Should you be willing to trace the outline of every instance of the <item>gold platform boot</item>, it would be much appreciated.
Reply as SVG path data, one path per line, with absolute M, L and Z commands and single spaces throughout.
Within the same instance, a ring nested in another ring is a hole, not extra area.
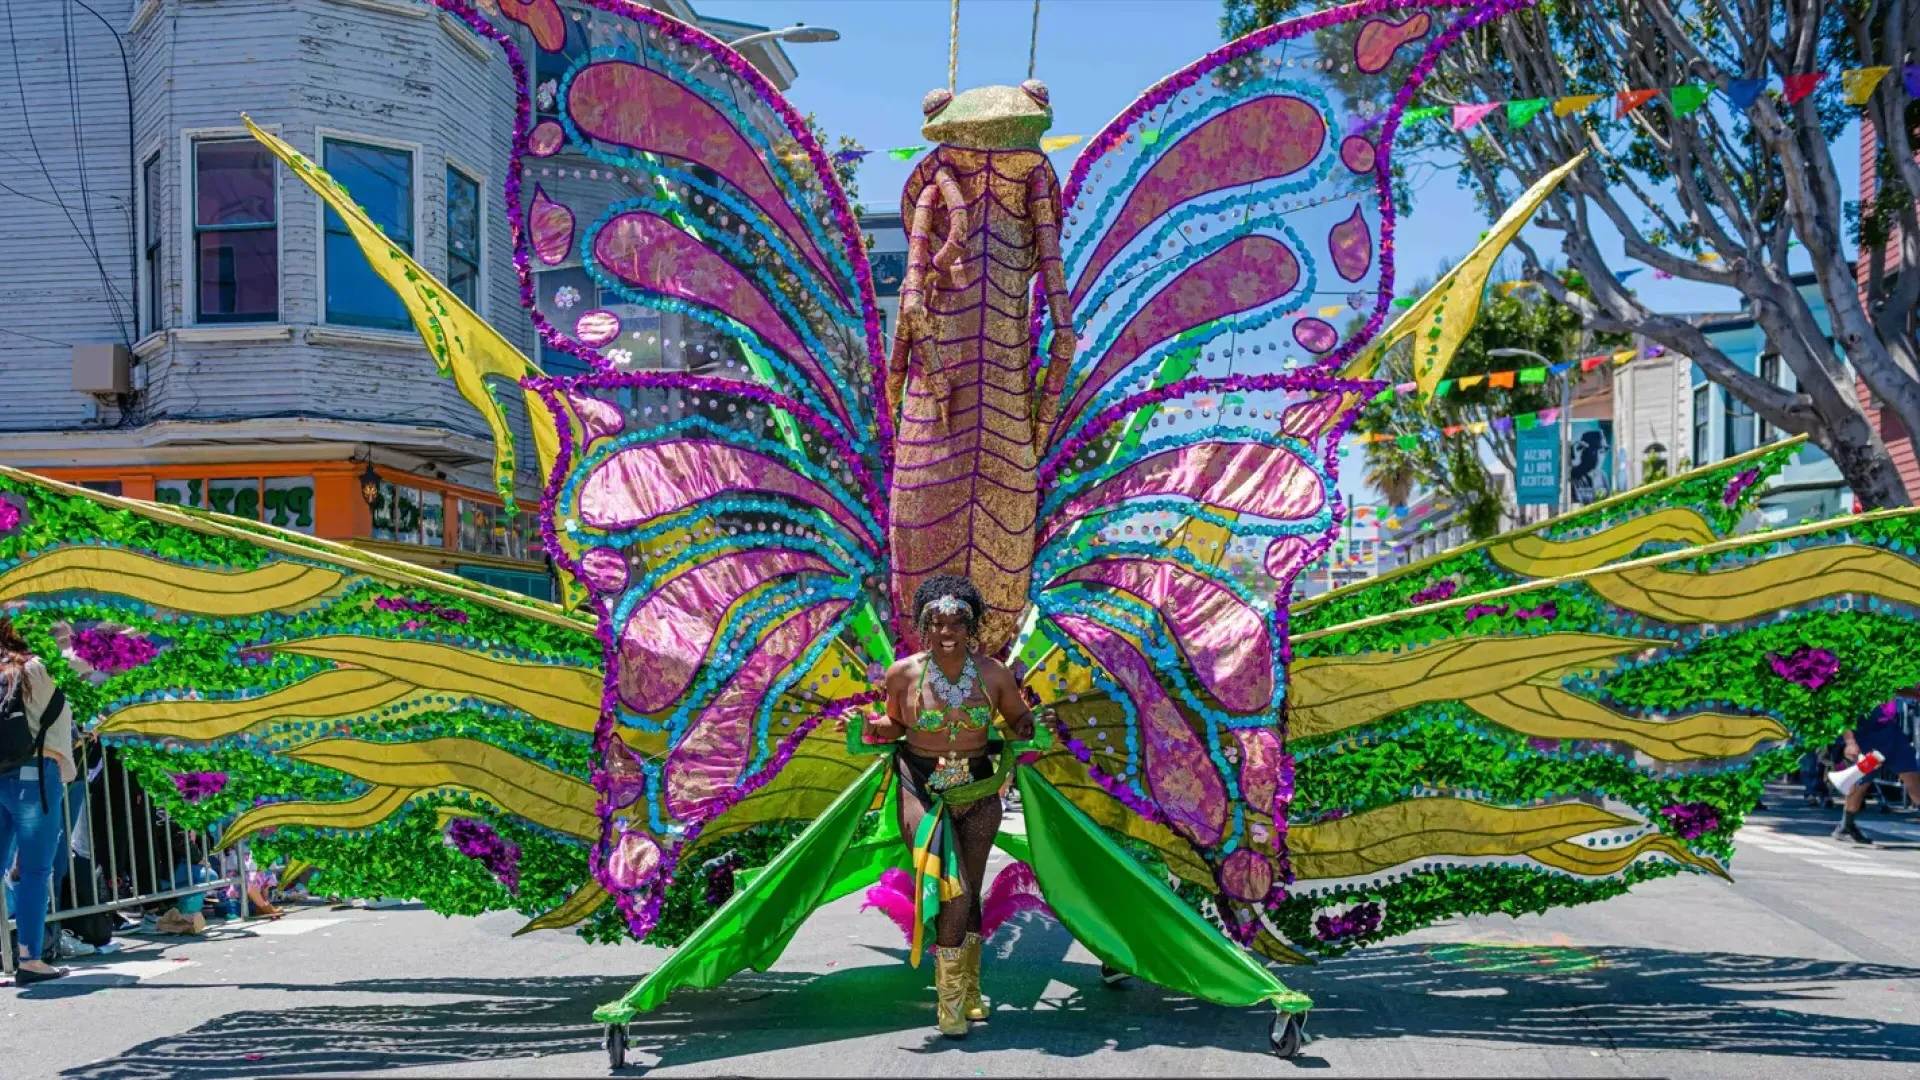
M 989 1010 L 980 993 L 983 940 L 981 934 L 969 932 L 966 936 L 962 947 L 964 951 L 963 969 L 965 978 L 965 989 L 962 1012 L 966 1020 L 973 1022 L 985 1022 L 989 1017 Z
M 937 997 L 936 1014 L 938 1030 L 945 1036 L 956 1038 L 967 1036 L 969 1028 L 963 1009 L 967 990 L 966 969 L 967 947 L 935 947 L 935 986 Z

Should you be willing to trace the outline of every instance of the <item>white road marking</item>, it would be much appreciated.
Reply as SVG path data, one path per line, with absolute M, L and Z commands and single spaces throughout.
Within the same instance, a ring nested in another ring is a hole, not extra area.
M 337 924 L 343 921 L 338 919 L 313 918 L 315 919 L 286 919 L 262 922 L 245 927 L 248 932 L 263 936 L 288 936 L 304 934 L 314 930 Z
M 1818 867 L 1850 875 L 1895 878 L 1914 880 L 1920 880 L 1920 872 L 1870 864 L 1866 865 L 1829 862 L 1818 860 L 1810 860 Z
M 60 982 L 104 982 L 130 977 L 139 982 L 163 976 L 196 965 L 194 960 L 155 959 L 150 960 L 129 960 L 107 963 L 76 965 L 70 968 L 68 976 Z M 43 984 L 55 987 L 59 984 Z

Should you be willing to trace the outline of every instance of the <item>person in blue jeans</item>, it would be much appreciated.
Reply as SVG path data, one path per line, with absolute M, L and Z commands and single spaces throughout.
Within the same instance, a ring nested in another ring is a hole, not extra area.
M 17 852 L 19 880 L 11 913 L 17 923 L 16 945 L 20 959 L 14 981 L 22 986 L 62 977 L 66 972 L 41 961 L 56 850 L 63 831 L 65 785 L 75 780 L 71 711 L 56 694 L 52 677 L 8 619 L 0 616 L 0 708 L 18 697 L 43 753 L 39 761 L 12 765 L 0 778 L 0 866 L 5 866 L 7 852 Z

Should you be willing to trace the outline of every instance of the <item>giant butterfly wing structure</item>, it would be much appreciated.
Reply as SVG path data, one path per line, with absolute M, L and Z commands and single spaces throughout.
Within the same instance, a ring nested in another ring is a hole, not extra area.
M 565 446 L 544 500 L 549 531 L 593 599 L 608 657 L 595 784 L 602 794 L 593 868 L 637 936 L 652 932 L 679 866 L 726 835 L 815 816 L 858 775 L 845 747 L 821 721 L 874 697 L 872 666 L 891 660 L 885 592 L 889 421 L 883 413 L 879 316 L 861 234 L 831 162 L 800 115 L 752 66 L 709 35 L 637 4 L 605 3 L 576 17 L 548 2 L 500 4 L 498 21 L 442 0 L 508 53 L 526 103 L 510 166 L 509 211 L 549 374 L 529 384 L 579 418 L 583 437 Z M 642 733 L 662 747 L 655 757 L 635 757 L 622 733 Z
M 1292 783 L 1282 745 L 1287 626 L 1284 602 L 1296 574 L 1326 548 L 1340 519 L 1333 454 L 1358 402 L 1377 385 L 1333 374 L 1380 329 L 1392 297 L 1393 204 L 1388 160 L 1401 112 L 1439 53 L 1496 14 L 1494 7 L 1443 3 L 1360 3 L 1301 17 L 1238 39 L 1156 85 L 1089 143 L 1065 184 L 1064 262 L 1080 355 L 1069 372 L 1040 466 L 1042 498 L 1032 597 L 1038 614 L 1020 648 L 1030 690 L 1054 707 L 1065 744 L 1040 766 L 1094 819 L 1145 844 L 1177 875 L 1210 895 L 1226 929 L 1274 957 L 1295 958 L 1262 929 L 1261 912 L 1287 894 L 1286 795 Z M 1347 91 L 1352 71 L 1396 85 L 1394 99 L 1379 106 Z

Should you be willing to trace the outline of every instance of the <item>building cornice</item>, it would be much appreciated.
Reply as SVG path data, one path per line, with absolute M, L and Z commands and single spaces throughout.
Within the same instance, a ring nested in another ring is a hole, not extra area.
M 0 433 L 0 463 L 19 468 L 87 467 L 256 462 L 336 461 L 352 458 L 367 445 L 402 450 L 433 460 L 489 461 L 492 455 L 491 441 L 438 427 L 388 424 L 304 417 L 214 421 L 160 421 L 134 428 Z

